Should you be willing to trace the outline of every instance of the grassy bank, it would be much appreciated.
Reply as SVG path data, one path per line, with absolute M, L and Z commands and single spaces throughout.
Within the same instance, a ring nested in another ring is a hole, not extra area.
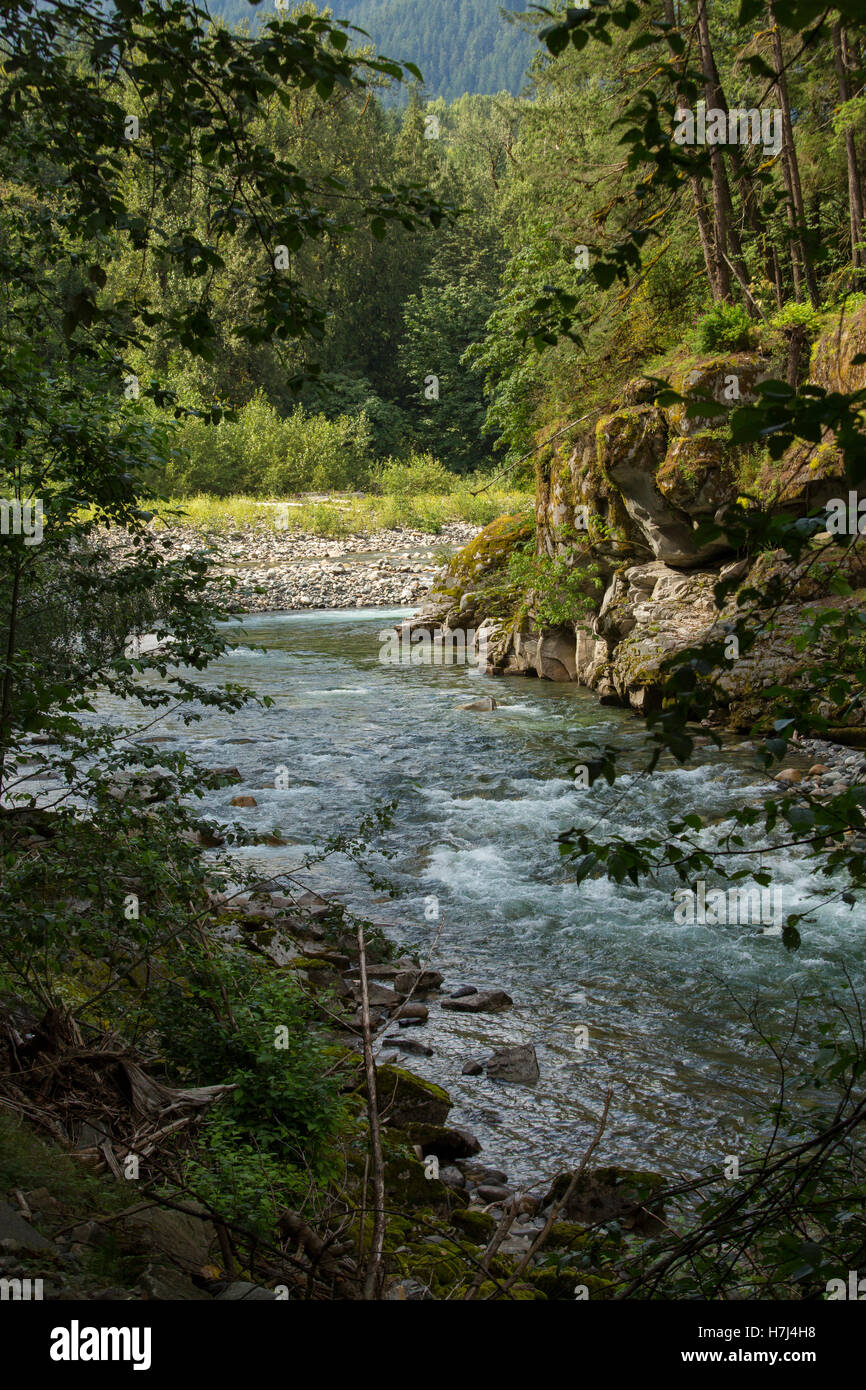
M 447 523 L 464 521 L 483 527 L 500 515 L 531 509 L 534 498 L 529 491 L 492 486 L 474 495 L 481 483 L 460 483 L 451 493 L 424 493 L 417 495 L 330 494 L 327 498 L 311 496 L 288 500 L 266 500 L 243 495 L 223 497 L 201 494 L 191 497 L 170 499 L 162 515 L 205 532 L 228 531 L 246 526 L 286 529 L 292 532 L 337 537 L 407 527 L 437 535 Z

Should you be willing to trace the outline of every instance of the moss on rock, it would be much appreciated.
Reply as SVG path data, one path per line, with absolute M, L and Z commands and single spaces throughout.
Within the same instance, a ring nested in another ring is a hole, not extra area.
M 448 1092 L 401 1067 L 386 1065 L 377 1068 L 377 1091 L 380 1110 L 392 1124 L 401 1127 L 417 1123 L 436 1125 L 444 1125 L 452 1105 Z

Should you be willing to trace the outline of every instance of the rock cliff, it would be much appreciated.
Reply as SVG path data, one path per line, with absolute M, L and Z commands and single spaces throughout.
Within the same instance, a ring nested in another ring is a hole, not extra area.
M 782 605 L 752 651 L 722 675 L 719 716 L 735 728 L 750 728 L 760 713 L 761 691 L 772 683 L 799 681 L 802 659 L 792 640 L 805 605 L 829 602 L 828 570 L 841 564 L 853 591 L 842 603 L 860 603 L 865 582 L 862 542 L 842 548 L 826 531 L 816 537 L 803 560 L 794 567 L 779 554 L 765 552 L 752 561 L 739 555 L 725 535 L 702 539 L 702 522 L 721 522 L 725 509 L 738 502 L 802 516 L 849 492 L 832 439 L 815 446 L 796 445 L 778 462 L 760 452 L 732 447 L 718 415 L 695 418 L 680 402 L 657 406 L 658 385 L 642 377 L 629 383 L 610 409 L 585 425 L 581 433 L 538 453 L 535 517 L 501 517 L 464 549 L 437 582 L 413 625 L 473 631 L 490 674 L 521 674 L 559 681 L 576 681 L 597 691 L 603 700 L 645 712 L 653 705 L 660 661 L 671 652 L 730 631 L 734 597 L 720 610 L 713 593 L 720 579 L 737 579 L 741 587 L 758 585 L 782 566 L 790 602 Z M 757 383 L 779 374 L 777 364 L 755 352 L 680 358 L 665 373 L 675 392 L 727 404 L 754 400 Z M 854 390 L 866 384 L 866 367 L 855 361 L 866 345 L 866 304 L 819 336 L 811 355 L 811 380 L 829 390 Z

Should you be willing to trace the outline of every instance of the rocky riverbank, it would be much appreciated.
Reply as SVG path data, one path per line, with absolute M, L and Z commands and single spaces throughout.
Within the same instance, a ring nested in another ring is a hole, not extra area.
M 625 706 L 645 716 L 658 710 L 663 699 L 664 660 L 704 643 L 725 646 L 725 663 L 713 688 L 713 723 L 747 733 L 765 717 L 768 688 L 808 689 L 810 663 L 821 659 L 824 647 L 812 645 L 806 659 L 798 637 L 809 611 L 859 609 L 866 586 L 866 543 L 861 536 L 815 529 L 796 563 L 779 550 L 744 556 L 723 532 L 706 542 L 703 522 L 725 523 L 726 510 L 757 497 L 769 513 L 803 518 L 849 495 L 842 458 L 829 435 L 815 445 L 795 441 L 779 461 L 755 458 L 687 411 L 682 401 L 689 393 L 723 402 L 732 382 L 743 405 L 756 400 L 757 386 L 775 373 L 773 360 L 755 353 L 691 356 L 681 353 L 666 374 L 682 400 L 658 406 L 654 382 L 640 378 L 628 383 L 608 411 L 577 434 L 538 454 L 535 524 L 518 515 L 494 522 L 462 551 L 435 585 L 414 622 L 417 626 L 472 631 L 490 674 L 518 674 L 579 683 L 596 691 L 603 703 Z M 866 386 L 866 371 L 859 356 L 866 338 L 866 308 L 859 307 L 840 338 L 838 327 L 815 342 L 809 381 L 826 391 Z M 866 708 L 857 702 L 816 697 L 816 712 L 828 722 L 828 744 L 866 747 Z M 757 626 L 755 646 L 740 653 L 735 627 L 754 597 L 776 585 L 783 597 Z M 720 604 L 715 594 L 722 583 L 733 589 Z M 519 582 L 510 563 L 516 551 L 520 555 Z
M 451 522 L 438 535 L 405 528 L 341 537 L 325 537 L 251 524 L 235 530 L 205 532 L 186 526 L 172 527 L 170 557 L 186 556 L 205 548 L 212 551 L 216 590 L 227 606 L 255 613 L 417 605 L 426 597 L 446 561 L 478 534 L 479 527 L 463 522 Z M 234 580 L 231 590 L 223 581 Z
M 128 1149 L 129 1116 L 146 1093 L 151 1102 L 142 1149 L 142 1176 L 150 1174 L 153 1155 L 179 1125 L 162 1126 L 158 1106 L 202 1113 L 232 1087 L 173 1090 L 152 1076 L 154 1060 L 116 1033 L 106 1037 L 97 1125 L 91 1073 L 103 1057 L 98 1036 L 83 1055 L 75 1024 L 59 1014 L 40 1019 L 22 1004 L 0 1001 L 0 1054 L 12 1050 L 11 1068 L 25 1092 L 28 1077 L 14 1062 L 14 1049 L 40 1044 L 40 1061 L 64 1073 L 63 1100 L 56 1099 L 58 1136 L 75 1108 L 75 1155 L 22 1132 L 15 1141 L 27 1151 L 33 1178 L 2 1192 L 0 1203 L 0 1272 L 5 1280 L 39 1281 L 39 1296 L 49 1301 L 88 1300 L 258 1301 L 309 1297 L 310 1280 L 337 1298 L 359 1297 L 361 1268 L 355 1252 L 367 1223 L 370 1162 L 360 1136 L 366 1121 L 360 957 L 355 925 L 330 894 L 265 892 L 212 896 L 211 934 L 228 949 L 249 950 L 278 975 L 291 978 L 310 998 L 332 1037 L 332 1070 L 340 1072 L 347 1111 L 357 1118 L 337 1142 L 340 1173 L 333 1210 L 313 1217 L 286 1210 L 278 1215 L 279 1238 L 292 1257 L 282 1261 L 266 1243 L 257 1259 L 234 1264 L 243 1243 L 240 1227 L 232 1229 L 233 1257 L 226 1228 L 210 1208 L 186 1192 L 130 1203 L 115 1182 Z M 453 1103 L 444 1088 L 409 1071 L 403 1059 L 434 1053 L 436 1019 L 441 1009 L 497 1013 L 513 1004 L 505 991 L 448 986 L 440 974 L 397 952 L 382 931 L 367 925 L 366 958 L 387 1215 L 383 1256 L 384 1298 L 395 1301 L 465 1298 L 474 1280 L 478 1297 L 596 1299 L 610 1296 L 625 1233 L 655 1229 L 663 1212 L 658 1176 L 614 1167 L 542 1177 L 532 1190 L 512 1184 L 472 1133 L 448 1122 Z M 501 1085 L 532 1085 L 539 1078 L 534 1048 L 505 1048 L 473 1066 Z

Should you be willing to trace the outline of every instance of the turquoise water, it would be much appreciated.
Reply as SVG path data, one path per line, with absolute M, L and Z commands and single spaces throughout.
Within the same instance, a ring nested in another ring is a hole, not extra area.
M 758 1134 L 758 1111 L 773 1095 L 776 1072 L 771 1058 L 758 1045 L 743 1010 L 759 1000 L 767 1026 L 784 1029 L 795 996 L 821 981 L 836 981 L 841 960 L 862 980 L 863 914 L 839 905 L 822 909 L 797 955 L 785 953 L 777 934 L 752 925 L 677 925 L 672 881 L 636 887 L 592 879 L 577 887 L 558 853 L 556 834 L 575 824 L 636 836 L 692 809 L 717 820 L 704 836 L 712 844 L 731 809 L 756 798 L 765 782 L 747 751 L 704 749 L 696 766 L 641 778 L 643 725 L 625 712 L 602 707 L 589 691 L 522 678 L 488 679 L 471 669 L 395 668 L 379 663 L 379 632 L 402 614 L 363 610 L 246 618 L 233 652 L 201 679 L 239 681 L 274 699 L 273 707 L 228 715 L 209 712 L 192 728 L 170 715 L 153 733 L 211 766 L 235 764 L 244 783 L 206 796 L 204 814 L 286 837 L 289 847 L 245 849 L 241 856 L 271 876 L 294 866 L 310 848 L 338 831 L 350 833 L 377 802 L 398 801 L 395 825 L 371 851 L 371 862 L 396 885 L 395 900 L 372 888 L 352 862 L 338 856 L 306 876 L 311 886 L 336 888 L 349 904 L 392 926 L 398 938 L 426 956 L 437 927 L 425 919 L 425 905 L 435 896 L 441 912 L 434 962 L 451 989 L 463 984 L 506 988 L 516 1003 L 506 1014 L 466 1017 L 432 1008 L 429 1025 L 409 1032 L 435 1048 L 433 1059 L 410 1059 L 410 1066 L 447 1087 L 456 1103 L 451 1120 L 471 1127 L 483 1142 L 485 1159 L 516 1176 L 551 1172 L 583 1153 L 609 1087 L 613 1093 L 608 1129 L 596 1159 L 687 1172 L 745 1150 Z M 542 1078 L 532 1089 L 461 1076 L 463 1062 L 508 1041 L 536 1043 Z M 615 787 L 576 788 L 569 772 L 587 739 L 618 744 L 629 770 Z M 787 913 L 810 895 L 808 865 L 786 858 L 768 864 Z M 459 703 L 492 692 L 502 707 L 487 714 L 458 710 Z M 257 808 L 237 811 L 228 803 L 241 792 L 255 796 Z M 575 1027 L 589 1028 L 589 1049 L 577 1050 Z M 279 786 L 279 768 L 288 769 L 288 786 Z

